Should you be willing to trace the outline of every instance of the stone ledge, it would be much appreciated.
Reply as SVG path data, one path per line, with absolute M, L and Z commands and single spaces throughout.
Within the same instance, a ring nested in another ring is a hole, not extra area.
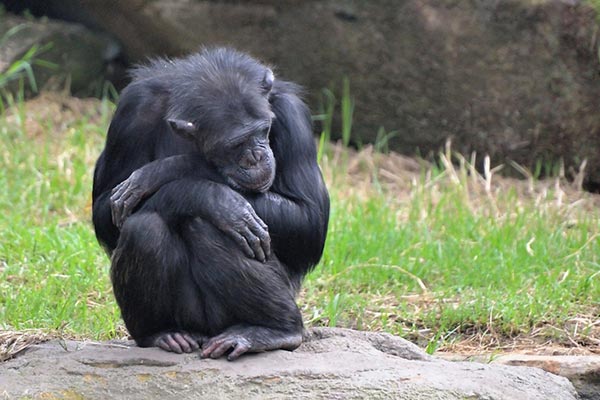
M 279 351 L 245 356 L 234 362 L 223 360 L 201 360 L 197 354 L 178 355 L 155 349 L 141 349 L 128 342 L 95 343 L 91 342 L 54 341 L 34 346 L 14 359 L 0 365 L 0 398 L 29 398 L 138 399 L 159 398 L 163 400 L 187 398 L 220 399 L 417 399 L 540 399 L 573 400 L 579 398 L 568 380 L 537 368 L 448 361 L 429 356 L 409 342 L 389 334 L 362 332 L 340 329 L 316 328 L 307 333 L 305 343 L 295 352 Z
M 489 356 L 471 356 L 456 354 L 447 354 L 441 353 L 438 357 L 451 361 L 469 361 L 516 366 L 522 366 L 540 368 L 546 371 L 566 378 L 570 380 L 583 400 L 600 400 L 600 356 L 560 356 L 538 355 L 514 354 L 507 354 L 494 357 L 491 360 Z

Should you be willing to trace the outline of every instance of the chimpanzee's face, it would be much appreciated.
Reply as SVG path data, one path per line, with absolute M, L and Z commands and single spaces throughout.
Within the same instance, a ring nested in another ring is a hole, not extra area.
M 266 192 L 272 184 L 275 177 L 275 159 L 269 143 L 269 136 L 271 121 L 270 117 L 252 121 L 247 124 L 229 127 L 228 133 L 220 140 L 214 141 L 211 147 L 206 148 L 205 155 L 208 160 L 215 165 L 226 179 L 231 187 L 237 190 L 257 192 Z
M 256 81 L 254 85 L 249 84 L 239 87 L 230 87 L 225 91 L 212 93 L 210 106 L 199 107 L 203 113 L 192 121 L 173 119 L 168 121 L 174 131 L 184 137 L 191 140 L 204 155 L 207 160 L 216 166 L 232 188 L 243 191 L 264 192 L 270 188 L 275 177 L 275 159 L 269 143 L 269 134 L 274 116 L 269 101 L 269 93 L 273 83 L 272 73 L 268 68 L 263 81 Z

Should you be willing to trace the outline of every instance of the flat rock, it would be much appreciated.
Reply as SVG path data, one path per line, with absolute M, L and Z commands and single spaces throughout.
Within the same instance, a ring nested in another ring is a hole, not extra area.
M 582 400 L 600 400 L 600 356 L 596 355 L 581 356 L 563 355 L 539 355 L 517 354 L 507 354 L 491 357 L 489 355 L 469 356 L 457 354 L 442 354 L 440 356 L 447 360 L 456 361 L 464 361 L 466 360 L 516 366 L 524 366 L 540 368 L 557 375 L 565 377 L 571 381 L 580 396 Z
M 198 354 L 178 355 L 155 349 L 140 349 L 131 342 L 90 342 L 54 341 L 34 346 L 15 358 L 0 365 L 0 398 L 33 398 L 138 399 L 159 398 L 163 400 L 187 398 L 217 399 L 425 399 L 578 399 L 572 384 L 567 379 L 536 368 L 527 367 L 446 361 L 429 356 L 409 342 L 389 334 L 361 332 L 342 329 L 316 328 L 307 332 L 304 344 L 294 352 L 278 351 L 245 356 L 234 362 L 200 359 Z

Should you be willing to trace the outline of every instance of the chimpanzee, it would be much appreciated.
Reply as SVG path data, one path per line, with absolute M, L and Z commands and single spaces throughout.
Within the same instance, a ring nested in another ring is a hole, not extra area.
M 211 48 L 181 59 L 158 59 L 133 69 L 131 83 L 124 89 L 108 131 L 105 148 L 98 159 L 94 173 L 93 202 L 93 220 L 97 238 L 111 257 L 111 278 L 115 295 L 128 330 L 140 347 L 155 346 L 178 353 L 201 350 L 201 356 L 217 358 L 226 354 L 231 361 L 245 353 L 279 349 L 293 350 L 301 344 L 303 324 L 295 299 L 303 278 L 319 261 L 323 251 L 329 216 L 329 197 L 318 166 L 309 110 L 299 98 L 299 88 L 291 83 L 275 79 L 272 70 L 244 53 L 226 48 Z

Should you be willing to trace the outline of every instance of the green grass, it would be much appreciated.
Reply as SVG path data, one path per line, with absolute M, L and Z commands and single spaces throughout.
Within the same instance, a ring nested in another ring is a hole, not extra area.
M 310 276 L 307 287 L 308 313 L 312 313 L 313 322 L 324 323 L 331 319 L 339 326 L 350 326 L 362 329 L 383 329 L 425 343 L 443 338 L 444 344 L 476 335 L 490 342 L 535 334 L 542 342 L 551 339 L 558 344 L 598 344 L 598 314 L 600 310 L 600 228 L 598 209 L 581 199 L 582 193 L 553 185 L 540 185 L 530 193 L 527 182 L 502 181 L 502 185 L 495 185 L 492 172 L 487 179 L 478 175 L 467 165 L 457 170 L 446 162 L 447 168 L 416 180 L 400 200 L 387 190 L 372 190 L 357 196 L 332 191 L 333 208 L 329 240 L 319 272 Z
M 22 110 L 0 121 L 0 187 L 4 188 L 0 193 L 0 325 L 6 329 L 26 329 L 39 328 L 59 331 L 64 334 L 83 335 L 95 338 L 110 337 L 116 332 L 119 316 L 107 277 L 109 261 L 99 248 L 90 225 L 91 177 L 94 159 L 102 145 L 106 125 L 107 115 L 99 123 L 90 123 L 85 116 L 57 132 L 58 128 L 39 120 L 37 127 L 44 133 L 39 137 L 30 137 L 26 131 L 27 121 L 33 118 Z
M 434 200 L 429 192 L 415 193 L 402 209 L 384 196 L 374 196 L 364 200 L 341 198 L 333 191 L 332 225 L 323 263 L 319 272 L 310 277 L 307 296 L 329 312 L 328 302 L 335 293 L 343 293 L 342 307 L 336 305 L 334 321 L 363 329 L 381 325 L 392 333 L 407 334 L 413 329 L 463 333 L 489 329 L 507 336 L 529 331 L 533 327 L 550 322 L 560 326 L 570 317 L 578 315 L 597 315 L 600 296 L 598 255 L 600 251 L 597 216 L 581 215 L 577 222 L 567 222 L 558 215 L 529 206 L 511 210 L 511 214 L 498 218 L 482 212 L 475 212 L 468 206 L 459 190 L 449 188 Z M 409 294 L 418 294 L 417 300 L 434 304 L 417 304 L 402 299 Z M 499 201 L 507 204 L 516 203 L 515 193 L 508 193 Z M 365 309 L 381 314 L 382 321 L 363 315 Z M 326 313 L 315 320 L 325 320 L 332 317 Z M 392 313 L 396 323 L 388 324 Z M 380 307 L 373 307 L 379 298 Z
M 500 181 L 490 172 L 487 179 L 473 173 L 467 163 L 461 168 L 426 168 L 416 176 L 399 169 L 391 174 L 383 156 L 356 155 L 325 147 L 320 152 L 332 199 L 330 230 L 323 261 L 308 278 L 299 301 L 308 324 L 383 330 L 418 341 L 430 351 L 476 335 L 502 342 L 523 334 L 567 344 L 572 340 L 586 345 L 600 338 L 596 321 L 600 312 L 600 223 L 597 209 L 590 206 L 590 195 L 569 191 L 562 198 L 560 187 L 535 183 L 530 191 L 527 182 Z M 121 336 L 124 332 L 108 279 L 108 259 L 96 242 L 90 222 L 92 168 L 102 146 L 111 108 L 97 103 L 99 111 L 58 125 L 41 120 L 22 109 L 0 117 L 0 302 L 0 328 L 11 330 L 39 329 L 63 335 L 104 339 Z

